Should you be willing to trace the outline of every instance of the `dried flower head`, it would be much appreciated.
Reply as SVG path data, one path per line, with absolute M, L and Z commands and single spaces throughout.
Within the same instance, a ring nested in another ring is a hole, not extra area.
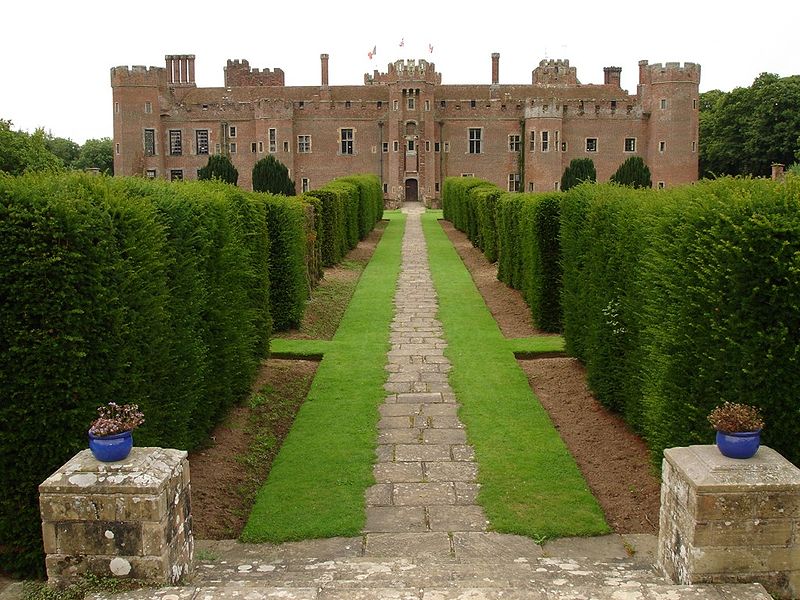
M 750 405 L 726 402 L 722 405 L 717 407 L 709 414 L 708 419 L 711 424 L 716 430 L 728 433 L 739 432 L 746 432 L 759 430 L 764 427 L 764 422 L 760 410 L 756 407 Z
M 144 422 L 144 417 L 143 413 L 139 411 L 138 405 L 132 404 L 119 405 L 111 401 L 107 405 L 98 407 L 98 417 L 92 424 L 89 430 L 91 434 L 97 437 L 107 436 L 133 430 Z

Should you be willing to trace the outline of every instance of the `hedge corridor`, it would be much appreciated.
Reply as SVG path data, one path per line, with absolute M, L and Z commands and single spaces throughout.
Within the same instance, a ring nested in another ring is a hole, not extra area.
M 25 576 L 44 574 L 37 486 L 77 451 L 87 447 L 86 432 L 100 405 L 110 401 L 140 404 L 147 422 L 135 432 L 136 444 L 191 449 L 201 445 L 228 410 L 247 394 L 261 360 L 268 355 L 271 331 L 298 326 L 311 290 L 322 275 L 322 263 L 333 264 L 372 230 L 382 215 L 382 193 L 376 176 L 351 176 L 297 199 L 250 192 L 216 181 L 170 183 L 139 178 L 109 178 L 73 173 L 0 176 L 0 490 L 0 569 Z
M 601 403 L 620 413 L 647 442 L 657 466 L 666 447 L 713 443 L 713 432 L 705 416 L 724 400 L 760 406 L 767 422 L 761 439 L 796 464 L 800 461 L 800 179 L 790 176 L 783 182 L 755 179 L 721 179 L 665 190 L 633 189 L 611 184 L 583 184 L 565 192 L 506 194 L 491 184 L 474 178 L 448 178 L 443 186 L 443 214 L 492 260 L 498 261 L 498 278 L 523 293 L 538 327 L 545 331 L 563 331 L 567 352 L 584 363 L 590 388 Z

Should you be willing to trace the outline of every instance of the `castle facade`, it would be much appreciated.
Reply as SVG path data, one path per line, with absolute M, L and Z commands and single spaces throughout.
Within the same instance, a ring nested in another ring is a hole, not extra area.
M 251 68 L 246 60 L 229 60 L 224 70 L 224 88 L 202 88 L 195 86 L 195 55 L 167 55 L 165 67 L 112 67 L 115 174 L 194 180 L 212 153 L 227 153 L 239 172 L 239 185 L 250 189 L 252 167 L 269 153 L 286 165 L 300 192 L 320 186 L 337 177 L 358 173 L 373 173 L 381 177 L 387 206 L 409 199 L 437 206 L 444 177 L 475 175 L 511 191 L 544 191 L 557 189 L 564 170 L 573 158 L 592 158 L 600 181 L 606 181 L 629 156 L 641 156 L 652 171 L 653 186 L 663 187 L 692 182 L 698 178 L 699 64 L 639 62 L 638 92 L 633 96 L 620 87 L 621 67 L 605 67 L 603 84 L 581 84 L 568 60 L 543 60 L 532 72 L 531 84 L 499 84 L 499 53 L 491 54 L 491 84 L 443 85 L 433 62 L 400 60 L 388 65 L 388 71 L 364 75 L 364 85 L 330 86 L 328 82 L 328 54 L 321 54 L 321 80 L 318 86 L 285 86 L 283 70 Z

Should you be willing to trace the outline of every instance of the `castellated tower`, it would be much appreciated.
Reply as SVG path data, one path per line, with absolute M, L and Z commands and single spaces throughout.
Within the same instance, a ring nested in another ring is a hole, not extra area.
M 389 91 L 389 115 L 381 126 L 382 145 L 391 141 L 391 151 L 385 153 L 386 157 L 382 165 L 382 178 L 386 183 L 386 194 L 390 204 L 397 204 L 407 197 L 430 199 L 435 198 L 435 184 L 437 180 L 437 165 L 432 152 L 426 152 L 425 143 L 438 138 L 432 110 L 436 86 L 441 83 L 441 75 L 436 72 L 435 64 L 422 60 L 399 60 L 388 65 L 387 73 L 373 72 L 373 76 L 365 75 L 365 85 L 384 85 Z
M 173 102 L 176 90 L 195 88 L 194 55 L 166 55 L 165 67 L 121 66 L 112 68 L 111 73 L 114 119 L 114 172 L 122 174 L 136 173 L 143 174 L 163 173 L 165 169 L 165 158 L 169 153 L 169 139 L 165 139 L 161 130 L 161 117 Z
M 665 64 L 649 64 L 646 59 L 639 62 L 639 78 L 638 93 L 644 114 L 648 117 L 648 144 L 644 157 L 651 170 L 654 186 L 674 181 L 696 181 L 699 173 L 698 153 L 700 65 L 689 62 L 683 63 L 669 62 Z

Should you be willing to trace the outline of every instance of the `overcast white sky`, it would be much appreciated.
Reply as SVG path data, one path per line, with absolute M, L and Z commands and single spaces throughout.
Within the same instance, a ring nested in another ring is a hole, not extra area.
M 456 2 L 440 0 L 333 0 L 277 1 L 142 0 L 119 2 L 112 0 L 14 0 L 3 3 L 0 42 L 0 118 L 13 121 L 15 128 L 31 131 L 40 126 L 58 136 L 79 142 L 112 135 L 112 108 L 109 68 L 121 65 L 164 66 L 164 54 L 196 54 L 196 81 L 199 86 L 221 87 L 226 59 L 247 58 L 252 67 L 283 67 L 287 85 L 319 85 L 321 52 L 330 54 L 330 85 L 359 85 L 365 72 L 386 71 L 388 63 L 403 58 L 424 58 L 435 63 L 444 83 L 491 83 L 491 52 L 500 52 L 500 83 L 530 83 L 532 70 L 542 58 L 569 58 L 582 83 L 602 83 L 604 66 L 622 66 L 622 87 L 635 94 L 639 60 L 696 62 L 702 65 L 701 91 L 748 86 L 759 73 L 767 71 L 786 76 L 800 73 L 797 27 L 800 19 L 799 0 L 776 0 L 762 4 L 733 0 L 675 0 L 619 2 L 572 0 L 561 2 L 463 0 Z M 376 45 L 378 54 L 371 62 L 366 54 Z

